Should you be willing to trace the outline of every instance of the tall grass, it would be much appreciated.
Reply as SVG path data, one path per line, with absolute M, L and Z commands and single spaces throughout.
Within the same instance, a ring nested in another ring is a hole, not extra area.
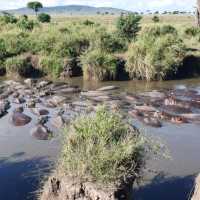
M 155 27 L 151 27 L 143 30 L 143 31 L 136 42 L 132 42 L 127 53 L 127 58 L 126 69 L 129 73 L 130 77 L 139 79 L 152 80 L 161 80 L 175 77 L 177 72 L 183 61 L 185 54 L 185 47 L 182 40 L 178 37 L 177 32 L 173 27 L 169 26 L 165 26 L 161 27 L 156 25 Z
M 106 110 L 105 107 L 99 107 L 96 113 L 85 116 L 86 115 L 81 116 L 71 125 L 69 129 L 64 131 L 64 140 L 61 160 L 62 168 L 67 175 L 76 176 L 83 178 L 87 178 L 103 183 L 120 183 L 125 181 L 130 178 L 135 178 L 139 172 L 143 162 L 146 145 L 143 136 L 141 135 L 131 127 L 124 122 L 119 115 L 113 113 Z
M 111 54 L 110 54 L 105 51 L 100 50 L 102 49 L 99 49 L 95 50 L 89 51 L 82 55 L 80 59 L 82 65 L 84 78 L 87 80 L 105 81 L 106 80 L 114 80 L 116 75 L 117 69 L 116 64 L 117 66 L 117 61 L 115 57 Z

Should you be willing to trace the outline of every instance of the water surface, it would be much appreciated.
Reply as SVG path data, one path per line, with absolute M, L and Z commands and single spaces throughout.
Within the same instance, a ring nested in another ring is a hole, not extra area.
M 10 114 L 7 115 L 0 119 L 0 199 L 5 200 L 16 200 L 35 199 L 35 192 L 38 188 L 43 177 L 49 170 L 59 154 L 60 146 L 60 140 L 58 136 L 49 141 L 42 141 L 36 140 L 30 136 L 30 129 L 36 122 L 36 118 L 30 113 L 26 113 L 34 119 L 28 126 L 16 128 L 12 126 L 10 122 Z M 145 172 L 144 181 L 136 187 L 135 200 L 187 200 L 193 185 L 194 176 L 200 172 L 200 161 L 199 157 L 200 147 L 200 125 L 195 124 L 177 125 L 173 125 L 165 122 L 163 127 L 159 129 L 146 127 L 142 129 L 149 134 L 157 137 L 164 142 L 170 151 L 171 160 L 162 159 L 158 160 L 150 160 L 147 164 L 147 168 L 153 170 L 155 172 Z M 178 81 L 158 82 L 154 82 L 148 83 L 141 81 L 107 82 L 102 83 L 86 82 L 81 79 L 83 78 L 74 78 L 69 81 L 71 84 L 78 85 L 84 90 L 92 90 L 107 85 L 116 85 L 120 86 L 119 93 L 128 92 L 134 93 L 144 91 L 150 91 L 156 89 L 160 90 L 170 88 L 187 86 L 188 87 L 200 87 L 200 79 L 194 79 Z M 137 122 L 136 125 L 141 128 L 141 124 Z

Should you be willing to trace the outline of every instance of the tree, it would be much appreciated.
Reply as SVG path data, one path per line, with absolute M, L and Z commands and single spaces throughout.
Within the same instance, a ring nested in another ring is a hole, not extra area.
M 140 20 L 143 18 L 139 15 L 131 14 L 124 15 L 122 14 L 119 18 L 117 22 L 117 29 L 120 36 L 124 37 L 129 40 L 134 39 L 136 38 L 137 34 L 141 28 L 139 25 L 140 25 Z
M 34 2 L 29 2 L 27 5 L 27 7 L 34 10 L 36 14 L 37 17 L 37 14 L 39 10 L 39 9 L 43 8 L 43 7 L 42 3 L 36 1 Z
M 160 20 L 158 16 L 155 16 L 152 18 L 153 22 L 158 23 Z
M 38 21 L 42 22 L 43 23 L 49 23 L 51 20 L 51 16 L 45 13 L 42 13 L 38 15 Z
M 197 4 L 196 15 L 197 26 L 200 27 L 200 0 L 197 0 Z

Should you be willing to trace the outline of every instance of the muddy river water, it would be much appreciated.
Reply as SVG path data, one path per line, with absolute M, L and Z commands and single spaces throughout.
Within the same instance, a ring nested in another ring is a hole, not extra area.
M 200 124 L 196 123 L 178 124 L 173 124 L 165 121 L 160 129 L 142 125 L 137 120 L 133 120 L 133 124 L 148 134 L 162 141 L 168 147 L 171 159 L 165 159 L 149 160 L 147 163 L 147 169 L 144 173 L 144 180 L 135 187 L 135 200 L 187 200 L 189 196 L 193 186 L 194 177 L 200 172 Z M 49 172 L 57 158 L 61 145 L 60 137 L 58 132 L 51 140 L 37 140 L 30 135 L 30 130 L 37 121 L 37 117 L 27 110 L 23 111 L 32 118 L 32 122 L 22 127 L 14 127 L 11 122 L 11 112 L 0 118 L 0 200 L 15 200 L 36 199 L 37 194 L 36 192 L 40 185 L 43 179 Z M 177 81 L 159 82 L 146 83 L 141 81 L 114 82 L 96 83 L 86 82 L 79 78 L 75 78 L 69 81 L 72 85 L 77 85 L 83 90 L 93 90 L 108 85 L 120 86 L 116 93 L 122 94 L 126 92 L 135 93 L 147 91 L 169 89 L 190 87 L 200 90 L 200 79 L 194 79 Z M 54 111 L 48 109 L 53 116 Z M 79 98 L 79 95 L 75 95 L 74 98 Z M 0 80 L 0 86 L 1 84 L 3 80 Z M 12 106 L 10 109 L 14 109 Z

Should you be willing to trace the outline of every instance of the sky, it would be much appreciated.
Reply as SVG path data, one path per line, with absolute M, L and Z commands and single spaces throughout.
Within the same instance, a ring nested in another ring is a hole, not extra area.
M 47 6 L 51 6 L 72 5 L 86 5 L 100 7 L 113 7 L 118 8 L 135 11 L 158 10 L 162 11 L 165 10 L 190 10 L 194 9 L 195 4 L 196 0 L 39 0 L 45 7 Z M 17 8 L 24 7 L 26 6 L 27 2 L 32 1 L 30 0 L 0 0 L 0 10 L 13 9 Z

